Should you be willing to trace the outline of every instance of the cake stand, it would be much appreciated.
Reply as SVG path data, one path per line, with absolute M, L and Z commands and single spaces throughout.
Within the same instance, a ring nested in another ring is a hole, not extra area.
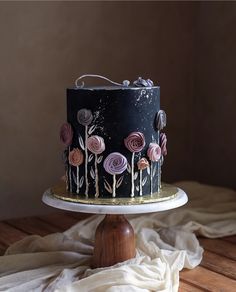
M 135 257 L 135 240 L 134 231 L 131 225 L 125 217 L 126 214 L 138 214 L 165 211 L 179 207 L 187 203 L 188 199 L 186 193 L 179 188 L 165 184 L 164 183 L 160 192 L 149 196 L 130 198 L 115 198 L 107 199 L 91 198 L 91 199 L 80 196 L 74 195 L 73 196 L 65 191 L 64 186 L 56 186 L 45 191 L 42 199 L 44 203 L 55 208 L 77 212 L 80 212 L 96 214 L 105 214 L 105 217 L 97 227 L 95 235 L 95 243 L 92 267 L 95 268 L 110 266 Z

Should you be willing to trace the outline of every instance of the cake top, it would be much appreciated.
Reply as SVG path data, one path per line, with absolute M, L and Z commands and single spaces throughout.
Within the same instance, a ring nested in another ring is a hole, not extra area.
M 139 90 L 144 88 L 130 85 L 126 87 L 122 86 L 105 86 L 90 86 L 86 85 L 88 86 L 78 87 L 70 87 L 67 89 L 76 90 Z M 158 86 L 148 86 L 144 89 L 158 88 L 160 87 Z
M 143 87 L 148 88 L 156 88 L 159 86 L 154 86 L 153 81 L 149 79 L 146 80 L 141 77 L 134 81 L 132 85 L 130 85 L 130 81 L 125 79 L 122 83 L 118 83 L 111 80 L 103 76 L 94 74 L 85 74 L 76 79 L 75 83 L 75 87 L 68 89 L 72 89 L 76 90 L 78 89 L 93 90 L 117 90 L 124 89 L 122 90 L 130 89 L 134 90 L 135 89 L 139 89 Z M 102 79 L 111 83 L 113 85 L 105 86 L 88 86 L 81 80 L 88 77 L 93 77 Z M 81 84 L 78 84 L 80 80 Z

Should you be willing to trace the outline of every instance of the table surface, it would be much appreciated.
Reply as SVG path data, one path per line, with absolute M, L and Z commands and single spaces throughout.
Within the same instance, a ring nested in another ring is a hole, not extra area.
M 188 270 L 186 269 L 180 272 L 180 285 L 179 292 L 186 292 L 210 291 L 218 292 L 231 292 L 235 291 L 236 283 L 236 236 L 231 236 L 218 239 L 213 239 L 199 238 L 199 240 L 204 249 L 204 256 L 201 265 L 192 270 Z M 49 215 L 6 220 L 0 222 L 0 254 L 3 255 L 7 247 L 11 244 L 29 235 L 36 234 L 43 236 L 55 232 L 61 232 L 69 228 L 77 222 L 90 216 L 90 214 L 59 211 Z

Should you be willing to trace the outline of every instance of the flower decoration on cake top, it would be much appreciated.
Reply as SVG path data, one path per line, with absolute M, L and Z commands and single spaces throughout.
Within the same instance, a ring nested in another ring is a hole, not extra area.
M 146 80 L 141 77 L 139 77 L 138 80 L 134 81 L 133 84 L 138 87 L 152 87 L 153 85 L 153 81 L 149 79 Z
M 61 126 L 60 133 L 60 139 L 63 144 L 67 147 L 71 145 L 73 137 L 73 131 L 71 125 L 69 123 L 65 123 Z

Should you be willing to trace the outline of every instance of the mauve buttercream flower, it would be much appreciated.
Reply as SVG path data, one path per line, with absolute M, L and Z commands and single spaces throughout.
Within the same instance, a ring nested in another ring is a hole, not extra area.
M 73 149 L 73 150 L 69 152 L 69 161 L 70 165 L 74 166 L 78 166 L 82 164 L 84 160 L 84 156 L 81 150 L 77 148 Z
M 127 161 L 126 157 L 121 154 L 117 152 L 112 152 L 114 153 L 109 154 L 104 161 L 103 165 L 106 171 L 107 172 L 112 175 L 120 174 L 124 172 L 127 168 Z
M 141 77 L 139 77 L 138 80 L 134 81 L 133 84 L 138 87 L 152 87 L 153 85 L 153 81 L 149 79 L 146 80 Z
M 159 131 L 163 129 L 166 126 L 167 122 L 166 114 L 164 110 L 159 110 L 156 116 L 156 118 L 155 122 L 157 130 L 159 130 Z
M 91 153 L 92 152 L 94 154 L 100 154 L 105 150 L 105 146 L 104 139 L 102 137 L 95 135 L 90 137 L 87 140 L 87 147 Z
M 161 155 L 161 150 L 160 146 L 156 143 L 150 143 L 147 153 L 148 156 L 151 161 L 156 162 L 160 159 Z
M 160 144 L 162 155 L 166 156 L 167 154 L 167 148 L 166 146 L 167 142 L 167 138 L 165 133 L 161 133 L 160 136 Z
M 63 144 L 67 147 L 71 145 L 73 137 L 73 131 L 71 125 L 69 123 L 65 123 L 61 126 L 60 131 L 60 139 Z
M 140 132 L 132 132 L 128 137 L 124 139 L 124 143 L 127 149 L 133 153 L 134 152 L 139 152 L 144 148 L 145 144 L 145 139 L 144 135 Z
M 145 158 L 141 158 L 137 163 L 138 168 L 139 170 L 143 170 L 147 168 L 148 166 L 149 168 L 149 163 L 147 159 Z
M 86 109 L 82 109 L 78 111 L 77 115 L 77 119 L 80 124 L 84 126 L 88 126 L 92 121 L 93 120 L 93 116 L 91 110 Z

